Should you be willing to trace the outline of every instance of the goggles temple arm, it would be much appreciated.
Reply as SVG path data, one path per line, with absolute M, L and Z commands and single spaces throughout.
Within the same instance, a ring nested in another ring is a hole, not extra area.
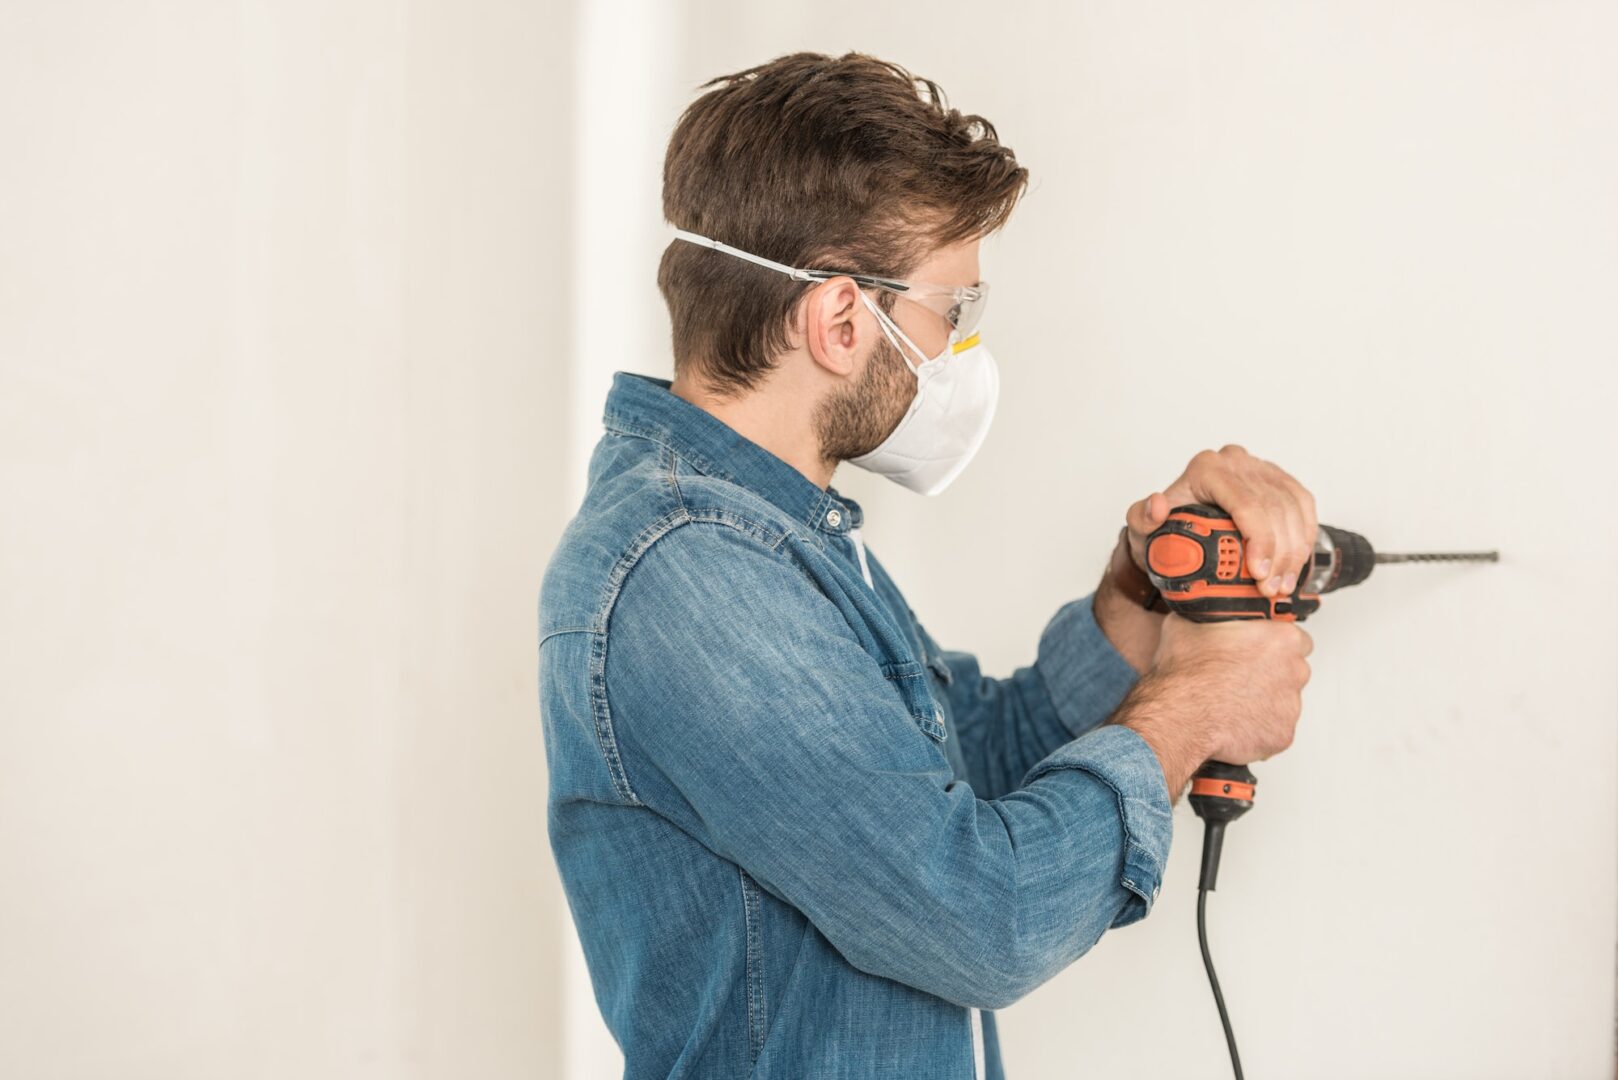
M 793 267 L 732 247 L 721 242 L 683 229 L 675 229 L 675 238 L 739 258 L 759 266 L 782 273 L 796 281 L 822 281 L 845 276 L 862 285 L 881 288 L 896 292 L 909 291 L 909 286 L 902 282 L 865 275 L 835 271 L 801 269 Z
M 786 274 L 794 280 L 803 281 L 811 280 L 806 271 L 779 263 L 730 246 L 713 239 L 681 229 L 675 229 L 675 238 L 730 255 L 769 269 Z

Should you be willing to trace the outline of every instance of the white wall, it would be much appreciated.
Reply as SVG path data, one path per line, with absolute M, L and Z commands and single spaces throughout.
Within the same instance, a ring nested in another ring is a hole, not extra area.
M 571 59 L 570 10 L 512 2 L 7 4 L 0 19 L 0 494 L 0 875 L 0 1076 L 29 1078 L 534 1077 L 560 1068 L 562 908 L 543 834 L 544 774 L 533 681 L 534 605 L 543 558 L 566 515 L 567 371 L 567 274 Z
M 1290 469 L 1318 494 L 1323 520 L 1362 532 L 1386 550 L 1499 546 L 1505 561 L 1494 567 L 1387 567 L 1309 624 L 1317 644 L 1300 737 L 1291 753 L 1260 768 L 1261 804 L 1231 832 L 1210 917 L 1214 947 L 1249 1072 L 1254 1076 L 1519 1077 L 1612 1076 L 1618 861 L 1618 629 L 1599 599 L 1599 570 L 1579 553 L 1618 533 L 1618 368 L 1618 66 L 1618 18 L 1612 5 L 1491 3 L 1046 5 L 886 4 L 837 19 L 740 1 L 691 5 L 685 84 L 798 49 L 872 51 L 940 81 L 960 107 L 989 116 L 1035 176 L 1030 198 L 985 256 L 995 296 L 985 327 L 1003 369 L 1002 413 L 978 461 L 944 497 L 927 502 L 848 470 L 837 481 L 870 511 L 867 532 L 935 635 L 1005 671 L 1029 657 L 1041 623 L 1062 599 L 1092 588 L 1127 504 L 1168 483 L 1197 449 L 1236 441 Z M 1193 916 L 1200 822 L 1182 808 L 1163 897 L 1149 920 L 1114 936 L 1002 1018 L 1008 1067 L 1015 1077 L 1222 1075 L 1228 1066 L 1197 952 Z
M 870 534 L 936 635 L 1004 671 L 1026 659 L 1049 611 L 1093 585 L 1125 505 L 1170 480 L 1196 448 L 1236 440 L 1290 468 L 1318 492 L 1324 516 L 1389 548 L 1500 546 L 1499 567 L 1388 567 L 1314 621 L 1315 671 L 1298 746 L 1262 769 L 1262 805 L 1232 832 L 1212 918 L 1215 949 L 1254 1076 L 1610 1076 L 1618 839 L 1618 629 L 1595 602 L 1588 542 L 1614 535 L 1618 131 L 1614 9 L 1593 4 L 1049 5 L 888 4 L 841 12 L 740 3 L 254 2 L 10 5 L 0 15 L 0 605 L 0 1075 L 55 1078 L 601 1076 L 616 1056 L 592 1008 L 543 838 L 544 773 L 533 689 L 533 601 L 548 546 L 574 504 L 610 370 L 668 371 L 665 321 L 655 290 L 657 169 L 669 127 L 698 82 L 792 49 L 865 49 L 909 64 L 994 121 L 1036 176 L 1030 199 L 987 254 L 1004 409 L 979 461 L 945 497 L 926 502 L 849 472 L 838 481 L 870 510 Z M 1223 1075 L 1223 1053 L 1190 922 L 1198 823 L 1184 810 L 1164 895 L 1151 919 L 1114 937 L 1001 1020 L 1013 1076 Z

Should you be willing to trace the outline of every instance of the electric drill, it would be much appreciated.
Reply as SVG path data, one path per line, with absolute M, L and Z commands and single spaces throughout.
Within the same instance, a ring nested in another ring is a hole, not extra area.
M 1394 554 L 1377 553 L 1364 536 L 1328 525 L 1318 525 L 1314 551 L 1290 596 L 1265 597 L 1245 561 L 1245 542 L 1231 517 L 1216 505 L 1190 504 L 1173 508 L 1164 523 L 1147 537 L 1146 550 L 1147 572 L 1172 612 L 1197 622 L 1212 622 L 1260 618 L 1300 621 L 1319 610 L 1320 595 L 1364 581 L 1379 562 L 1498 561 L 1498 552 Z M 1242 1078 L 1239 1056 L 1207 944 L 1205 920 L 1205 895 L 1215 887 L 1225 825 L 1252 808 L 1257 779 L 1246 767 L 1209 760 L 1193 776 L 1189 801 L 1205 826 L 1197 912 L 1199 943 L 1237 1079 Z

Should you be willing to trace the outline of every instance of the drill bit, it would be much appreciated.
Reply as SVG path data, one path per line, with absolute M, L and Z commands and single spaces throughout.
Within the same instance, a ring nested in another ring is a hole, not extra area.
M 1499 562 L 1499 551 L 1448 553 L 1418 553 L 1396 554 L 1377 552 L 1375 556 L 1375 563 L 1439 562 L 1452 561 Z

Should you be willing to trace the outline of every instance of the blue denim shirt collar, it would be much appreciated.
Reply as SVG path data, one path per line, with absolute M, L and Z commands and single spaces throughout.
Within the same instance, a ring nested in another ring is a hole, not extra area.
M 604 423 L 609 431 L 646 438 L 667 446 L 699 471 L 741 485 L 770 501 L 791 517 L 824 533 L 844 534 L 864 523 L 860 505 L 831 488 L 823 490 L 792 466 L 746 438 L 709 413 L 671 393 L 669 380 L 617 371 L 605 406 Z

